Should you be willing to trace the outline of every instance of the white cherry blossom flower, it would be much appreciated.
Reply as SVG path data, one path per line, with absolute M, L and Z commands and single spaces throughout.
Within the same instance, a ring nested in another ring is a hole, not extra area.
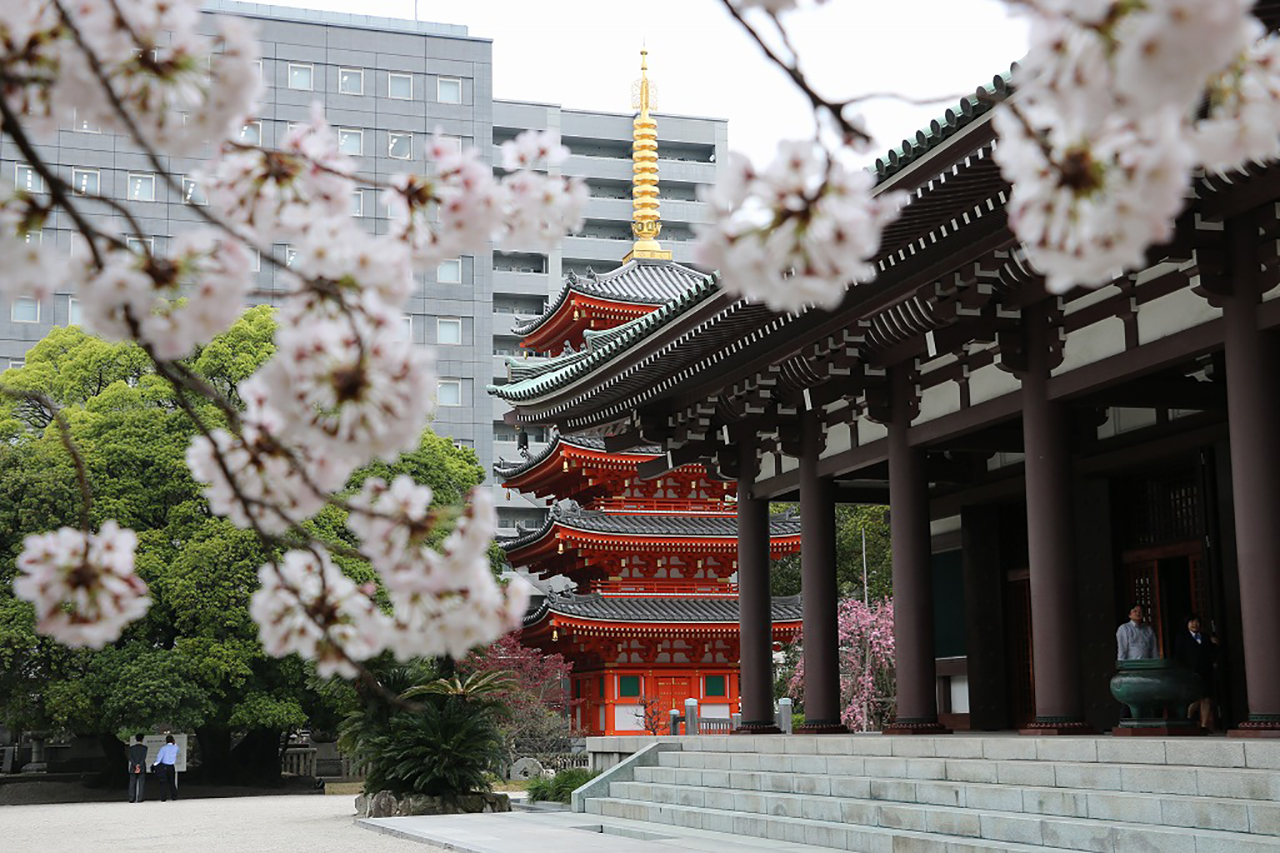
M 17 562 L 20 575 L 12 582 L 16 596 L 36 605 L 37 630 L 69 646 L 99 648 L 117 639 L 126 625 L 144 615 L 150 606 L 146 583 L 134 573 L 134 553 L 137 540 L 133 531 L 119 527 L 115 521 L 106 521 L 95 535 L 66 526 L 49 533 L 27 536 Z
M 1208 111 L 1206 116 L 1193 124 L 1191 138 L 1199 161 L 1204 168 L 1214 171 L 1228 171 L 1242 166 L 1253 160 L 1263 162 L 1280 158 L 1280 39 L 1273 34 L 1252 44 L 1231 67 L 1213 79 L 1208 86 Z
M 501 147 L 502 167 L 510 171 L 560 165 L 570 154 L 569 149 L 561 144 L 558 131 L 536 131 L 531 130 L 520 133 L 515 139 L 504 142 Z
M 248 250 L 238 241 L 213 228 L 194 228 L 175 236 L 171 253 L 165 257 L 146 250 L 117 249 L 107 253 L 104 269 L 88 277 L 79 290 L 88 329 L 113 340 L 137 340 L 152 347 L 158 359 L 171 360 L 187 355 L 194 347 L 206 343 L 234 323 L 251 288 L 251 260 Z
M 259 627 L 264 650 L 275 658 L 294 653 L 316 662 L 318 674 L 323 677 L 334 675 L 353 677 L 358 673 L 354 662 L 366 660 L 383 650 L 388 621 L 370 597 L 337 567 L 323 548 L 316 547 L 312 550 L 291 550 L 277 563 L 262 566 L 259 571 L 260 588 L 250 597 L 250 614 Z
M 322 301 L 289 303 L 281 313 L 275 337 L 277 352 L 257 373 L 265 390 L 265 405 L 279 417 L 281 433 L 328 455 L 362 464 L 376 457 L 390 459 L 415 447 L 434 407 L 435 377 L 431 352 L 414 346 L 403 338 L 399 316 L 389 311 L 374 298 L 366 298 L 343 312 Z
M 577 178 L 563 178 L 525 170 L 506 176 L 501 183 L 506 195 L 504 230 L 498 239 L 505 248 L 520 250 L 546 252 L 554 249 L 564 235 L 581 229 L 588 195 L 585 182 Z
M 1171 237 L 1175 218 L 1183 206 L 1194 154 L 1180 130 L 1182 118 L 1172 109 L 1142 123 L 1130 122 L 1117 114 L 1094 135 L 1059 145 L 1050 142 L 1050 134 L 1032 136 L 1010 106 L 1001 106 L 993 117 L 1000 141 L 995 153 L 1004 175 L 1014 186 L 1008 203 L 1010 226 L 1022 241 L 1032 264 L 1046 276 L 1046 287 L 1057 294 L 1078 286 L 1096 286 L 1109 282 L 1120 272 L 1141 265 L 1147 247 Z
M 778 156 L 764 172 L 758 172 L 741 156 L 732 157 L 724 183 L 709 195 L 714 223 L 700 228 L 695 254 L 699 264 L 719 270 L 722 288 L 780 311 L 798 311 L 809 305 L 827 309 L 837 306 L 851 283 L 873 279 L 876 268 L 869 262 L 877 251 L 884 227 L 896 218 L 904 197 L 894 192 L 873 197 L 874 176 L 865 170 L 850 170 L 812 141 L 782 142 Z

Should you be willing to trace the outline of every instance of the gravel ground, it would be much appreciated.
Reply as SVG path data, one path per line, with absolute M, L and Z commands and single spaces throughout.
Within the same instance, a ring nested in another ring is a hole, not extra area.
M 427 853 L 443 848 L 374 832 L 355 826 L 352 798 L 339 796 L 263 796 L 129 804 L 125 802 L 10 806 L 0 807 L 0 851 L 57 851 L 61 853 L 226 853 Z

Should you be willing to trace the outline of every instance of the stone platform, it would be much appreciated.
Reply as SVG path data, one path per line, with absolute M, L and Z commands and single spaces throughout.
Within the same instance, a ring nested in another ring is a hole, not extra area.
M 1096 853 L 1280 853 L 1280 742 L 1259 740 L 1074 737 L 1032 738 L 1013 735 L 962 735 L 903 738 L 871 734 L 836 736 L 713 736 L 670 738 L 621 737 L 588 739 L 597 769 L 612 768 L 575 794 L 575 808 L 600 821 L 620 819 L 652 827 L 655 834 L 680 828 L 831 849 L 894 853 L 975 853 L 981 851 L 1069 850 Z

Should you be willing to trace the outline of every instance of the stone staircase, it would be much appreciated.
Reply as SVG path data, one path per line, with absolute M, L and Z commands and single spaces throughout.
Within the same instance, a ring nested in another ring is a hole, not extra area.
M 1280 741 L 1200 739 L 1030 738 L 1007 736 L 888 737 L 879 735 L 689 737 L 669 739 L 583 789 L 579 805 L 589 814 L 870 853 L 973 853 L 980 851 L 1068 850 L 1104 853 L 1280 853 Z M 652 738 L 611 738 L 612 744 L 600 751 L 620 753 L 654 743 Z

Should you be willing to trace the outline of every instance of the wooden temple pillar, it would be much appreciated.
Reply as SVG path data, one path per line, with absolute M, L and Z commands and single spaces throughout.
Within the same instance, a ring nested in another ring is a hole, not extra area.
M 1224 342 L 1234 516 L 1248 718 L 1229 734 L 1233 736 L 1280 737 L 1280 583 L 1280 448 L 1275 432 L 1280 416 L 1276 377 L 1280 367 L 1280 349 L 1275 332 L 1258 330 L 1258 310 L 1262 293 L 1259 280 L 1258 229 L 1252 216 L 1246 215 L 1226 222 L 1229 280 L 1220 301 L 1223 308 Z
M 768 501 L 753 495 L 758 466 L 755 436 L 740 441 L 737 477 L 738 559 L 738 578 L 740 649 L 739 678 L 740 682 L 741 732 L 745 734 L 780 733 L 775 721 L 773 699 L 772 620 L 770 573 L 770 534 Z
M 1080 646 L 1072 518 L 1069 412 L 1064 405 L 1048 399 L 1048 381 L 1057 351 L 1051 338 L 1049 299 L 1023 309 L 1023 351 L 1014 361 L 1021 372 L 1030 595 L 1032 616 L 1032 652 L 1036 717 L 1022 733 L 1036 735 L 1089 733 L 1093 729 L 1085 722 L 1080 663 Z
M 888 454 L 897 696 L 897 716 L 884 730 L 884 734 L 938 734 L 950 731 L 938 722 L 929 496 L 924 449 L 909 444 L 909 429 L 917 407 L 911 364 L 902 364 L 889 368 Z
M 803 637 L 805 722 L 798 731 L 810 734 L 839 733 L 848 731 L 841 721 L 837 616 L 838 588 L 836 574 L 835 490 L 833 481 L 819 476 L 818 462 L 823 446 L 822 426 L 818 411 L 810 410 L 800 413 L 800 453 L 799 484 L 802 538 L 801 547 L 801 585 L 803 597 Z

